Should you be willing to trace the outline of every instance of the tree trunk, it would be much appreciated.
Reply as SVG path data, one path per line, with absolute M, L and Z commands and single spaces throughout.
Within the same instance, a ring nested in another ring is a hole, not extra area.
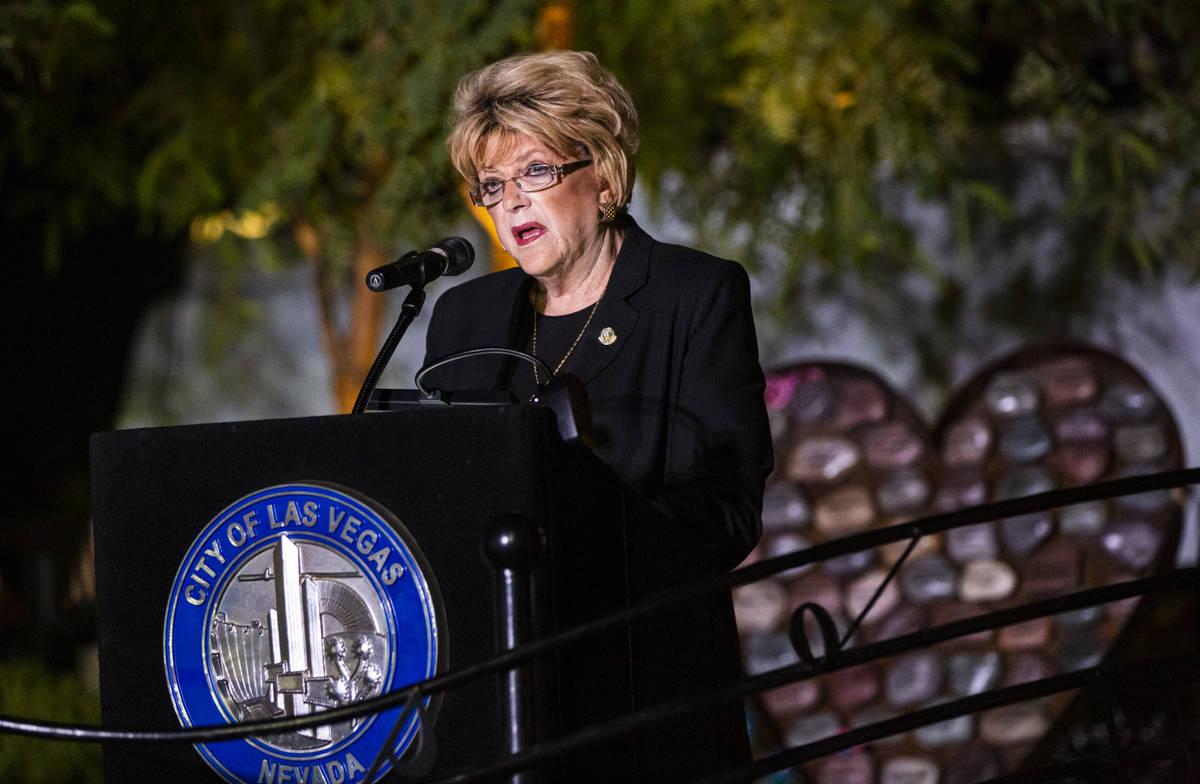
M 356 239 L 352 270 L 349 283 L 349 314 L 343 326 L 339 326 L 337 315 L 342 289 L 332 283 L 333 277 L 328 273 L 329 261 L 320 250 L 320 242 L 316 232 L 308 223 L 297 226 L 297 238 L 302 248 L 313 258 L 315 287 L 317 293 L 323 344 L 333 372 L 333 391 L 336 409 L 340 413 L 351 412 L 364 379 L 379 348 L 378 343 L 385 298 L 367 288 L 364 282 L 368 271 L 385 263 L 387 257 L 371 238 L 361 231 Z

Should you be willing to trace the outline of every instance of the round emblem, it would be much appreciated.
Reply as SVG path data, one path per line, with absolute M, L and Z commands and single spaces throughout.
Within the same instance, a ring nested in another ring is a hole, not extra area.
M 299 483 L 267 488 L 240 499 L 215 517 L 194 540 L 181 564 L 172 587 L 164 627 L 164 659 L 172 703 L 184 727 L 303 715 L 348 705 L 433 676 L 438 669 L 443 613 L 433 576 L 410 534 L 388 510 L 344 488 L 312 483 Z M 400 709 L 332 725 L 244 740 L 196 745 L 204 760 L 228 782 L 351 782 L 365 775 L 402 713 Z M 397 759 L 416 737 L 417 718 L 411 715 L 395 740 L 394 754 Z
M 611 327 L 605 327 L 601 332 L 598 338 L 599 342 L 606 346 L 612 345 L 617 340 L 617 336 L 614 329 Z

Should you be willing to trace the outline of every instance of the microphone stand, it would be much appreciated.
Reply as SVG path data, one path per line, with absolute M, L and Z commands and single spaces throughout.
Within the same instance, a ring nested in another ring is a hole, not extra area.
M 422 283 L 421 287 L 414 285 L 402 304 L 399 316 L 366 376 L 352 410 L 353 415 L 363 413 L 371 395 L 385 367 L 390 360 L 398 344 L 409 327 L 419 313 L 426 296 Z

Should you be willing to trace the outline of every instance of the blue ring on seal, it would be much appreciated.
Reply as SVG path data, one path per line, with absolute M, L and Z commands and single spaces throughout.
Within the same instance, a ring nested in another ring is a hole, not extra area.
M 388 510 L 348 489 L 327 484 L 303 482 L 265 488 L 240 499 L 218 514 L 197 536 L 182 561 L 171 590 L 164 625 L 164 662 L 172 703 L 182 724 L 187 727 L 231 723 L 316 700 L 334 699 L 333 680 L 350 689 L 366 687 L 365 696 L 374 696 L 432 677 L 438 671 L 444 616 L 435 581 L 413 537 Z M 399 707 L 328 731 L 340 736 L 322 739 L 301 733 L 195 745 L 204 760 L 229 783 L 308 781 L 314 784 L 342 784 L 363 775 L 384 746 L 403 709 Z M 326 669 L 332 656 L 336 666 L 321 679 L 287 668 L 284 648 L 291 633 L 311 644 L 315 625 L 322 653 L 326 645 L 341 646 L 320 657 Z M 416 738 L 418 716 L 409 716 L 391 751 L 398 759 Z M 273 595 L 294 611 L 262 606 L 262 600 Z M 240 654 L 240 642 L 250 638 L 258 655 Z M 348 626 L 325 633 L 327 617 Z M 232 635 L 227 652 L 219 642 L 218 630 Z M 318 585 L 335 597 L 321 600 Z M 380 779 L 391 768 L 390 760 L 380 769 Z M 253 619 L 229 619 L 228 611 Z M 352 679 L 346 659 L 355 658 Z M 309 560 L 327 568 L 307 569 Z

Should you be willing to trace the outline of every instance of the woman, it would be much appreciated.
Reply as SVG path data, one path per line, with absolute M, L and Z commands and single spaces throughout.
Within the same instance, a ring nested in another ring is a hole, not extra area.
M 572 373 L 586 385 L 593 418 L 593 451 L 663 513 L 659 525 L 631 536 L 630 555 L 635 591 L 643 594 L 738 564 L 759 539 L 762 487 L 773 463 L 746 274 L 740 265 L 685 248 L 655 242 L 626 213 L 634 181 L 633 155 L 638 144 L 636 111 L 627 92 L 591 53 L 558 51 L 507 58 L 462 78 L 454 101 L 458 119 L 446 143 L 454 165 L 470 185 L 473 200 L 488 211 L 503 246 L 519 267 L 474 279 L 445 292 L 436 304 L 428 332 L 427 361 L 475 347 L 504 345 L 525 350 L 544 360 L 553 374 Z M 635 674 L 640 704 L 648 704 L 694 689 L 708 689 L 738 677 L 737 650 L 728 598 L 673 632 L 675 642 L 704 625 L 719 642 L 713 656 L 682 647 L 674 664 L 665 650 L 660 672 Z M 677 723 L 674 741 L 659 732 L 653 753 L 643 754 L 642 771 L 663 767 L 655 780 L 714 770 L 746 754 L 744 724 L 735 705 L 714 722 Z M 446 389 L 509 389 L 525 400 L 550 379 L 527 363 L 469 360 L 450 364 L 429 376 L 429 384 Z

